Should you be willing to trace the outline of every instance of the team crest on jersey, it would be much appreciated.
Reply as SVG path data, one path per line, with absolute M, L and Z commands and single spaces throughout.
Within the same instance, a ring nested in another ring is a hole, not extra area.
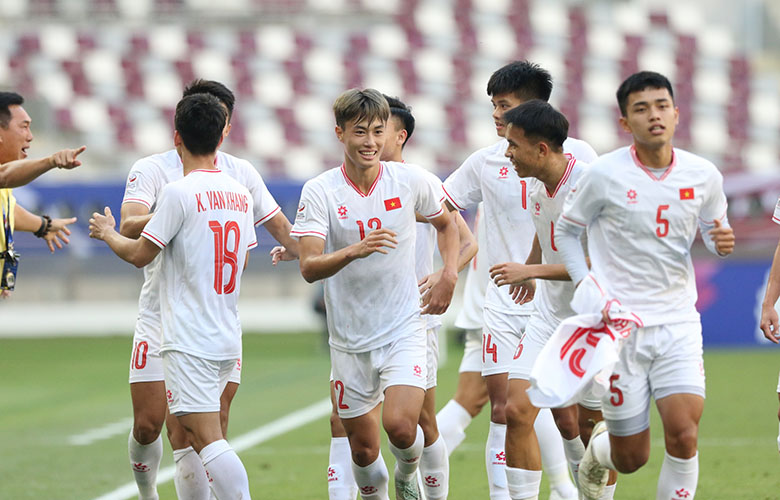
M 347 207 L 344 205 L 340 205 L 337 210 L 339 220 L 340 219 L 347 219 L 347 215 L 348 211 Z
M 540 215 L 540 211 L 541 207 L 539 202 L 536 202 L 535 205 L 535 210 L 534 215 L 538 216 Z
M 133 173 L 128 179 L 126 187 L 126 192 L 129 193 L 133 193 L 137 190 L 138 182 L 138 175 L 137 173 Z
M 301 202 L 298 207 L 296 215 L 296 221 L 301 221 L 305 220 L 306 216 L 306 207 L 305 203 Z
M 508 167 L 504 166 L 505 167 L 501 167 L 499 171 L 499 179 L 506 179 L 508 175 L 509 170 Z
M 633 189 L 629 189 L 627 192 L 627 201 L 629 204 L 633 204 L 638 203 L 637 196 L 638 198 L 637 192 Z

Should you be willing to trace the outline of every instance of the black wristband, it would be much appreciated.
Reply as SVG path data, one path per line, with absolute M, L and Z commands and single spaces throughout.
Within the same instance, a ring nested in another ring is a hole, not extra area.
M 47 215 L 42 215 L 41 218 L 42 222 L 40 227 L 34 234 L 36 237 L 41 238 L 45 236 L 51 229 L 52 221 L 51 217 Z

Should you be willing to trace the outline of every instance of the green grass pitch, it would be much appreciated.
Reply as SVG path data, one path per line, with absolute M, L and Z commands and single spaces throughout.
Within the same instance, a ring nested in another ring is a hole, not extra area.
M 0 340 L 0 499 L 94 499 L 132 480 L 126 452 L 127 428 L 121 422 L 131 417 L 127 372 L 131 343 L 128 337 Z M 700 435 L 700 476 L 697 499 L 780 499 L 780 461 L 776 441 L 778 429 L 776 385 L 779 355 L 769 348 L 760 350 L 710 350 L 705 354 L 708 394 Z M 244 343 L 243 381 L 231 413 L 230 436 L 238 436 L 327 397 L 329 364 L 321 336 L 313 334 L 292 335 L 246 335 Z M 248 470 L 253 498 L 278 499 L 327 499 L 325 476 L 329 442 L 328 418 L 323 418 L 239 453 Z M 466 441 L 451 457 L 450 499 L 487 499 L 483 457 L 488 415 L 484 410 L 467 431 Z M 641 471 L 620 478 L 616 498 L 623 500 L 655 499 L 655 486 L 663 454 L 662 437 L 655 412 L 653 416 L 651 461 Z M 458 345 L 450 341 L 449 362 L 439 372 L 438 402 L 440 407 L 454 391 L 460 354 Z M 121 429 L 109 437 L 81 446 L 70 444 L 69 437 L 114 423 Z M 159 485 L 161 499 L 176 498 L 172 481 Z M 162 467 L 172 464 L 167 443 Z M 392 471 L 392 455 L 385 449 L 382 453 Z M 544 480 L 542 498 L 547 498 L 547 486 Z

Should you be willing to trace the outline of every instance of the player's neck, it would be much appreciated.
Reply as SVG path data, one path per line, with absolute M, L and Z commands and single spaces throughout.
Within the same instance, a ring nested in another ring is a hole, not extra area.
M 558 186 L 568 167 L 569 160 L 564 154 L 556 154 L 551 159 L 549 166 L 540 173 L 537 178 L 545 184 L 546 188 L 549 193 L 554 193 Z
M 670 141 L 659 147 L 651 147 L 634 142 L 634 146 L 637 157 L 642 164 L 651 168 L 665 168 L 671 165 L 673 158 L 673 147 Z
M 215 164 L 216 153 L 204 155 L 193 155 L 184 149 L 181 154 L 181 158 L 183 166 L 183 175 L 186 175 L 195 170 L 217 170 L 216 163 Z
M 361 192 L 365 193 L 369 192 L 380 171 L 380 161 L 370 167 L 355 166 L 347 157 L 344 163 L 346 173 L 349 179 Z

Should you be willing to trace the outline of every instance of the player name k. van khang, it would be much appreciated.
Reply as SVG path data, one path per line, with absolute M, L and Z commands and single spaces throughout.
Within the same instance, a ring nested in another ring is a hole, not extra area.
M 248 210 L 248 199 L 247 195 L 239 193 L 226 191 L 205 191 L 207 205 L 204 205 L 203 193 L 199 193 L 195 194 L 198 212 L 203 212 L 209 210 L 229 210 L 246 213 Z

